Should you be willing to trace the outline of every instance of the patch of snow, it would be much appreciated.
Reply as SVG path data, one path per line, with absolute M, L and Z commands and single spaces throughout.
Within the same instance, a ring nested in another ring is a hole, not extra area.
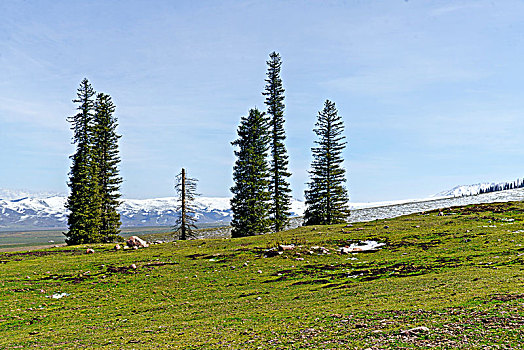
M 377 241 L 367 240 L 366 241 L 362 241 L 357 244 L 355 243 L 352 244 L 348 247 L 341 247 L 339 248 L 341 253 L 346 254 L 351 253 L 355 253 L 368 251 L 372 251 L 376 250 L 385 245 L 385 243 L 378 243 Z
M 64 297 L 71 295 L 67 293 L 56 293 L 48 296 L 45 297 L 55 299 L 60 299 Z

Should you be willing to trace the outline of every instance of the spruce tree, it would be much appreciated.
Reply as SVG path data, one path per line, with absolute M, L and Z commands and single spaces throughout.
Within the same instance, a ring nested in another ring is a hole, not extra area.
M 266 157 L 268 148 L 267 121 L 264 114 L 255 108 L 250 110 L 248 117 L 242 117 L 238 131 L 238 139 L 231 144 L 238 147 L 234 153 L 237 158 L 233 171 L 234 186 L 230 189 L 234 196 L 231 200 L 231 207 L 233 214 L 232 225 L 232 237 L 239 237 L 266 233 L 270 230 L 267 205 L 270 198 L 268 191 L 268 168 Z
M 77 90 L 77 97 L 73 102 L 79 104 L 77 108 L 78 113 L 67 120 L 72 124 L 73 136 L 73 142 L 76 146 L 76 151 L 71 157 L 72 163 L 68 185 L 70 189 L 70 193 L 65 206 L 69 210 L 68 219 L 68 230 L 65 234 L 67 244 L 78 244 L 103 241 L 99 233 L 101 208 L 98 175 L 98 171 L 95 161 L 95 155 L 93 143 L 94 97 L 95 93 L 88 80 L 84 79 Z
M 333 102 L 326 100 L 323 110 L 319 112 L 315 132 L 319 138 L 315 142 L 318 146 L 312 148 L 313 158 L 310 173 L 311 180 L 308 184 L 308 188 L 305 192 L 306 205 L 305 218 L 305 225 L 329 224 L 344 223 L 349 214 L 347 190 L 344 185 L 346 181 L 345 176 L 345 170 L 342 166 L 343 161 L 342 152 L 347 144 L 343 135 L 344 127 L 343 122 Z
M 185 240 L 189 238 L 195 238 L 194 229 L 197 229 L 195 224 L 197 220 L 196 215 L 195 198 L 199 195 L 196 191 L 198 179 L 186 177 L 186 169 L 182 168 L 181 173 L 177 175 L 175 189 L 177 193 L 179 204 L 177 208 L 178 215 L 174 229 L 180 233 L 179 237 L 181 240 Z
M 284 127 L 284 91 L 280 75 L 281 67 L 281 57 L 277 52 L 271 52 L 270 58 L 267 62 L 268 69 L 265 90 L 262 94 L 266 96 L 265 103 L 267 106 L 267 113 L 269 125 L 270 147 L 270 167 L 269 171 L 270 175 L 269 190 L 271 198 L 269 211 L 272 229 L 276 232 L 284 229 L 290 214 L 291 191 L 288 179 L 291 175 L 288 169 L 288 156 L 284 142 L 286 138 Z
M 118 146 L 118 141 L 121 136 L 116 134 L 117 123 L 117 119 L 114 115 L 115 107 L 110 96 L 103 93 L 98 93 L 95 105 L 94 128 L 93 144 L 95 157 L 95 167 L 98 172 L 98 185 L 100 193 L 100 221 L 99 234 L 105 242 L 111 242 L 115 240 L 120 232 L 120 214 L 116 211 L 120 203 L 119 198 L 121 197 L 119 190 L 122 179 L 119 175 L 119 171 L 118 167 L 120 160 Z

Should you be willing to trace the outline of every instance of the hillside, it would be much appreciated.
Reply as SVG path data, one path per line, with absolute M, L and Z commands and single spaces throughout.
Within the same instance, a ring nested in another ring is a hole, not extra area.
M 436 211 L 352 225 L 304 227 L 282 233 L 238 239 L 199 240 L 162 244 L 139 250 L 114 251 L 111 245 L 94 245 L 95 254 L 85 255 L 86 246 L 55 249 L 38 252 L 0 254 L 0 307 L 3 311 L 0 321 L 0 348 L 36 347 L 69 349 L 79 347 L 116 349 L 127 348 L 145 349 L 162 348 L 204 349 L 215 348 L 254 349 L 326 348 L 332 349 L 461 348 L 468 349 L 521 348 L 524 327 L 524 202 L 513 202 L 449 208 L 443 211 L 443 217 Z M 375 251 L 340 255 L 340 247 L 359 245 L 368 240 L 386 244 Z M 295 249 L 278 252 L 279 244 L 295 244 Z

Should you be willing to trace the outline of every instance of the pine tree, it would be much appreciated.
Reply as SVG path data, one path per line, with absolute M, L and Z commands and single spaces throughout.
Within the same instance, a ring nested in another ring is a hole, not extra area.
M 333 102 L 326 100 L 324 108 L 318 115 L 315 131 L 319 139 L 315 142 L 319 147 L 312 147 L 313 159 L 310 172 L 310 180 L 308 188 L 305 192 L 306 205 L 305 218 L 305 225 L 329 224 L 344 223 L 349 214 L 347 190 L 344 186 L 345 180 L 345 170 L 342 166 L 343 161 L 342 152 L 347 143 L 343 135 L 344 127 L 343 122 Z
M 195 238 L 194 229 L 196 229 L 196 224 L 197 219 L 196 217 L 195 197 L 200 195 L 196 193 L 197 183 L 198 179 L 187 177 L 184 167 L 181 172 L 178 176 L 177 174 L 175 189 L 177 193 L 179 204 L 177 208 L 178 215 L 174 229 L 180 232 L 180 239 L 185 240 L 189 238 Z
M 269 190 L 271 198 L 269 209 L 272 229 L 276 232 L 282 230 L 286 225 L 290 212 L 291 192 L 288 179 L 292 174 L 288 171 L 288 156 L 284 142 L 286 138 L 284 127 L 284 91 L 280 75 L 281 67 L 281 56 L 277 53 L 273 51 L 270 55 L 270 59 L 267 63 L 268 67 L 265 90 L 262 94 L 266 96 L 265 103 L 267 106 L 267 113 L 269 121 L 270 139 L 270 177 Z
M 65 235 L 67 244 L 78 244 L 103 241 L 99 233 L 100 221 L 100 195 L 98 177 L 98 170 L 94 161 L 95 155 L 93 144 L 94 91 L 87 79 L 84 79 L 77 90 L 77 97 L 73 102 L 78 103 L 78 113 L 67 120 L 72 124 L 73 136 L 73 142 L 76 146 L 76 151 L 71 157 L 72 163 L 68 185 L 70 189 L 70 193 L 65 207 L 69 210 L 68 219 L 69 230 Z
M 233 214 L 232 225 L 232 237 L 240 237 L 267 233 L 269 229 L 268 213 L 267 204 L 270 198 L 268 191 L 268 168 L 266 158 L 268 148 L 267 121 L 264 114 L 255 108 L 250 110 L 248 117 L 242 117 L 238 132 L 239 138 L 231 143 L 239 149 L 234 152 L 237 159 L 234 166 L 233 173 L 234 186 L 230 189 L 234 196 L 231 200 L 231 207 Z
M 115 107 L 110 96 L 103 93 L 98 93 L 95 105 L 93 148 L 95 152 L 95 166 L 98 172 L 98 185 L 100 193 L 100 221 L 99 234 L 105 242 L 111 242 L 115 240 L 120 232 L 120 215 L 117 211 L 120 196 L 119 190 L 122 179 L 119 175 L 119 171 L 118 166 L 120 162 L 118 147 L 118 141 L 121 136 L 116 134 L 117 120 L 114 115 Z

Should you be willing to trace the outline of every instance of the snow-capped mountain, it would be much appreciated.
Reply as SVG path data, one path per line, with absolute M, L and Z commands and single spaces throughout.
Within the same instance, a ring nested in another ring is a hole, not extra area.
M 67 212 L 65 208 L 66 196 L 47 193 L 31 193 L 27 191 L 0 190 L 0 230 L 40 229 L 47 228 L 65 228 L 67 221 Z M 146 226 L 170 226 L 174 224 L 177 216 L 176 209 L 178 203 L 175 197 L 144 199 L 122 199 L 122 203 L 119 209 L 123 226 L 127 227 Z M 229 204 L 229 198 L 223 197 L 197 197 L 196 202 L 198 223 L 222 223 L 226 224 L 230 222 L 232 215 Z M 304 202 L 297 200 L 292 200 L 292 207 L 291 211 L 293 216 L 301 216 L 304 211 Z
M 524 188 L 524 179 L 518 179 L 511 182 L 489 183 L 482 183 L 470 185 L 463 185 L 454 187 L 450 190 L 441 192 L 435 195 L 434 197 L 458 197 L 474 195 L 485 193 L 507 190 L 520 188 Z
M 453 188 L 449 190 L 438 193 L 433 197 L 457 197 L 473 195 L 480 194 L 481 190 L 485 190 L 497 184 L 495 183 L 477 183 L 479 184 L 465 185 L 460 185 Z

